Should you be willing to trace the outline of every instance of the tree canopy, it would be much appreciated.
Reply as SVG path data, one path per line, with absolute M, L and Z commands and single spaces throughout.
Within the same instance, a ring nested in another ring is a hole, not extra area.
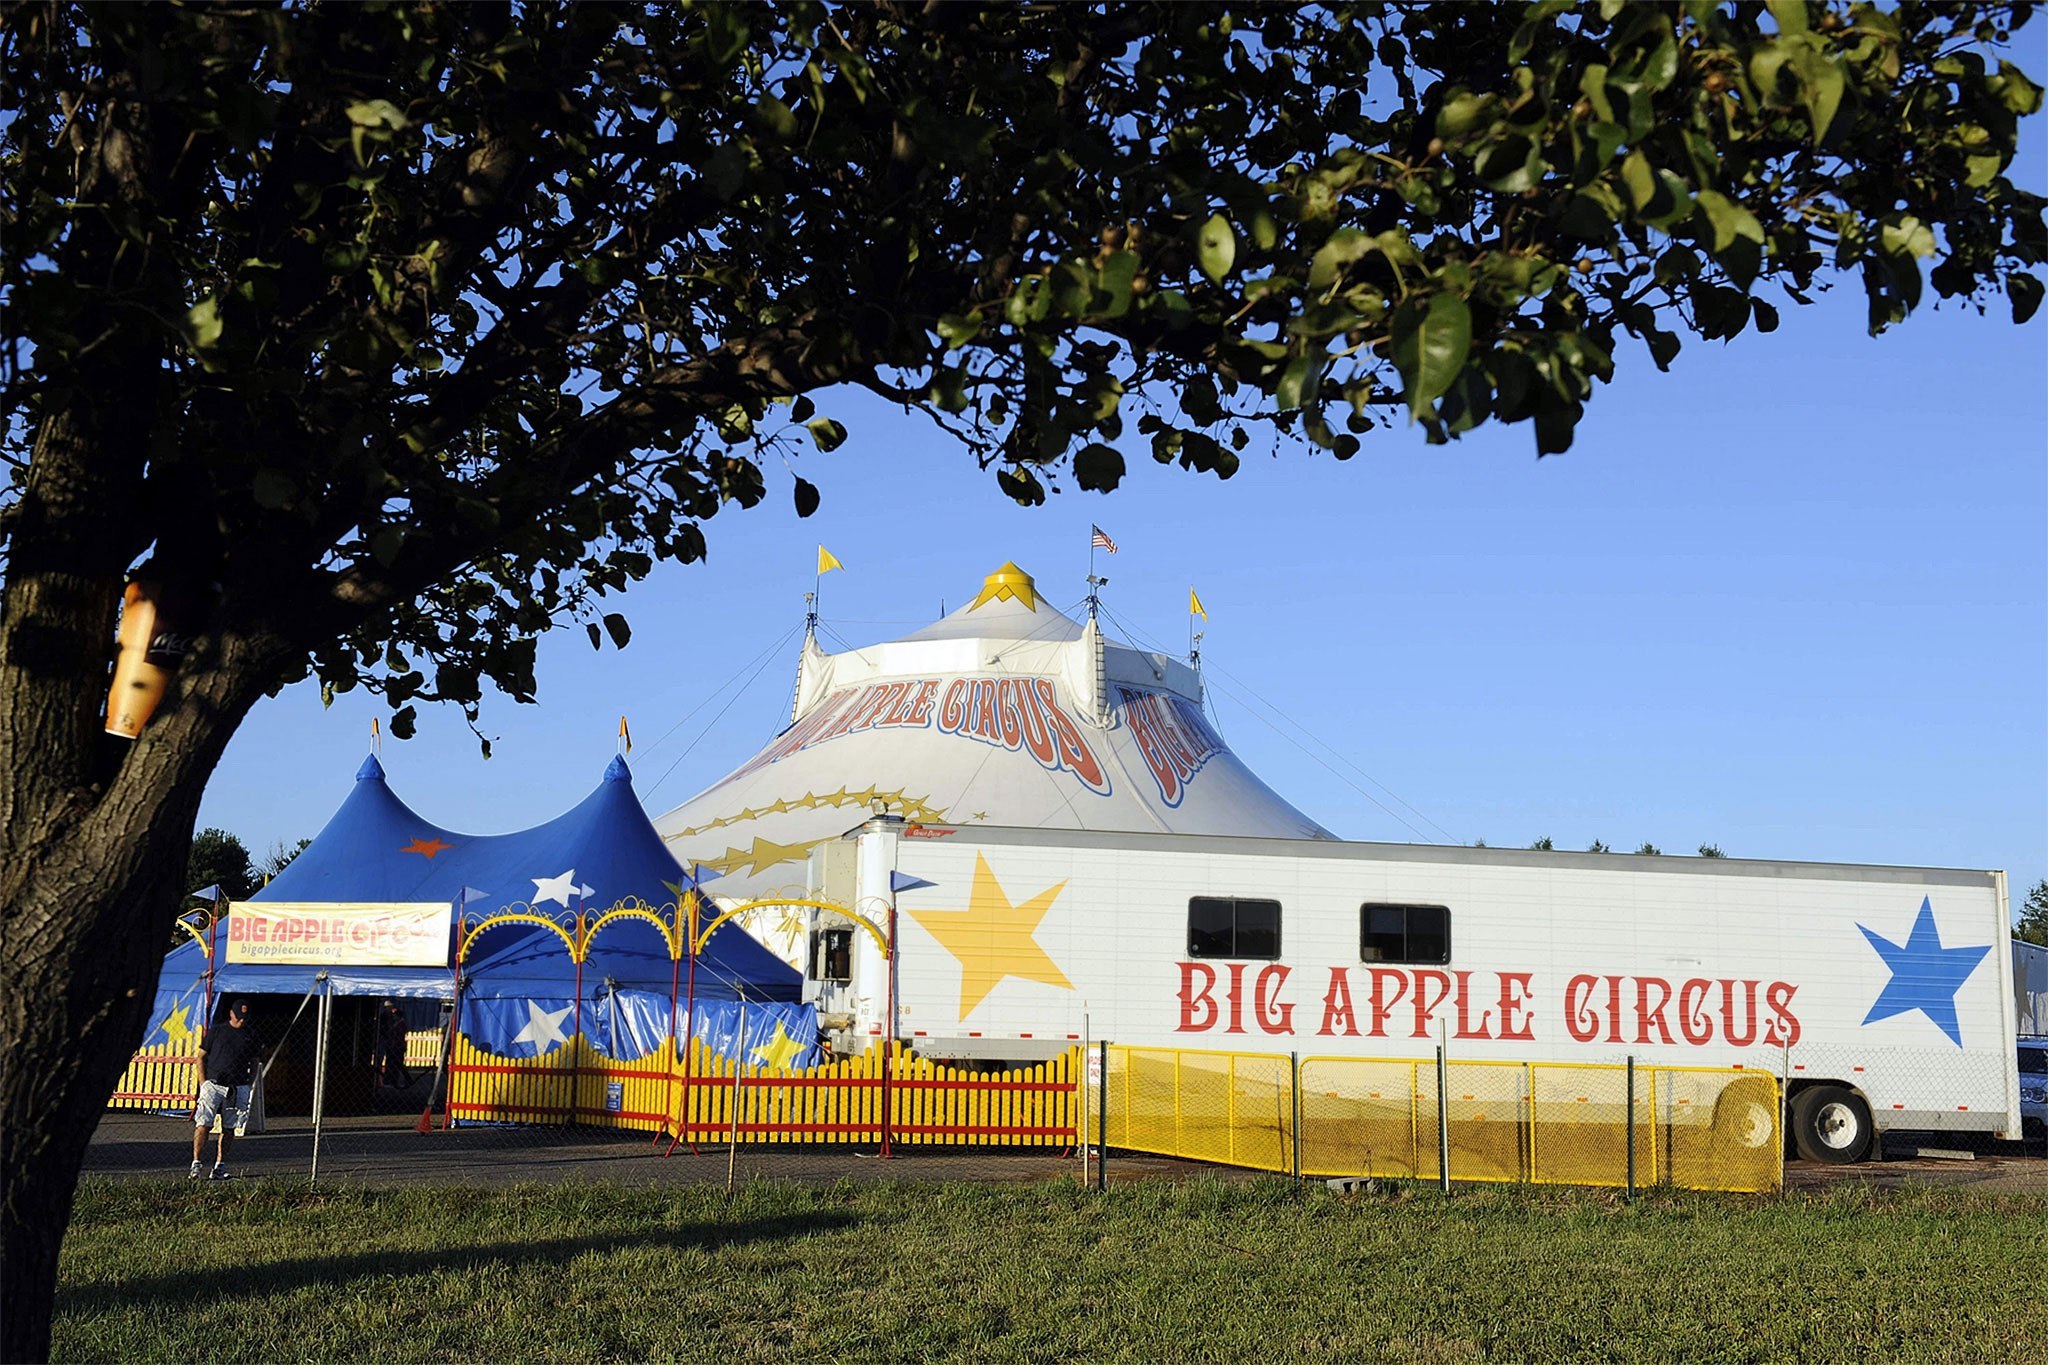
M 2026 5 L 1568 5 L 1523 6 L 455 6 L 11 10 L 8 35 L 22 115 L 9 132 L 9 410 L 40 447 L 9 527 L 63 537 L 33 476 L 60 452 L 89 446 L 97 564 L 191 585 L 195 607 L 277 640 L 336 689 L 373 677 L 399 707 L 414 696 L 473 701 L 482 679 L 529 698 L 533 633 L 568 613 L 623 643 L 629 628 L 593 600 L 667 560 L 704 554 L 703 521 L 727 503 L 752 504 L 795 455 L 848 440 L 830 390 L 854 384 L 924 413 L 1025 503 L 1057 484 L 1112 489 L 1130 453 L 1228 477 L 1253 441 L 1297 442 L 1346 459 L 1392 418 L 1444 440 L 1487 420 L 1531 425 L 1537 452 L 1564 451 L 1588 399 L 1635 352 L 1668 367 L 1686 338 L 1731 339 L 1840 275 L 1861 282 L 1876 332 L 1934 294 L 1979 303 L 2002 292 L 2022 319 L 2041 301 L 2042 201 L 2007 178 L 2019 117 L 2039 108 L 2040 88 L 1991 48 L 2030 14 Z M 80 412 L 108 391 L 131 395 L 116 411 Z M 819 495 L 795 473 L 799 511 Z
M 210 886 L 219 886 L 223 900 L 246 899 L 259 885 L 258 873 L 248 850 L 239 837 L 225 830 L 210 827 L 201 830 L 193 836 L 183 889 L 189 894 Z
M 833 403 L 860 388 L 928 418 L 1016 500 L 1115 487 L 1131 457 L 1228 477 L 1255 442 L 1348 458 L 1390 425 L 1447 441 L 1485 421 L 1528 425 L 1538 454 L 1563 451 L 1595 390 L 1626 364 L 1672 365 L 1687 339 L 1730 340 L 1839 280 L 1861 285 L 1876 332 L 1935 297 L 2028 318 L 2042 300 L 2043 200 L 2008 174 L 2041 88 L 2000 53 L 2029 5 L 1823 2 L 1479 5 L 486 4 L 0 5 L 6 119 L 0 122 L 0 390 L 6 395 L 5 592 L 0 631 L 0 926 L 8 981 L 0 1103 L 8 1137 L 0 1356 L 45 1352 L 57 1245 L 84 1140 L 144 1023 L 143 1002 L 206 777 L 250 705 L 311 672 L 329 689 L 381 688 L 403 737 L 416 699 L 531 698 L 535 634 L 568 618 L 623 646 L 630 627 L 600 599 L 664 562 L 702 557 L 707 519 L 783 484 L 806 515 L 820 496 L 797 466 L 854 438 Z M 133 742 L 100 733 L 114 625 L 127 578 L 155 583 L 166 633 L 187 646 L 161 707 Z

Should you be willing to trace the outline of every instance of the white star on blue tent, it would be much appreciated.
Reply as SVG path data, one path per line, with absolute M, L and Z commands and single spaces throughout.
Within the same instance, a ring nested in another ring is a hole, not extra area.
M 537 1055 L 557 1045 L 567 1044 L 568 1039 L 560 1024 L 573 1011 L 573 1004 L 554 1011 L 543 1010 L 536 1001 L 528 1000 L 529 1022 L 513 1039 L 513 1043 L 531 1043 Z
M 568 909 L 572 897 L 593 895 L 592 887 L 577 885 L 574 867 L 555 877 L 533 879 L 535 890 L 533 902 L 536 906 L 546 901 L 555 900 Z
M 1940 941 L 1929 897 L 1924 899 L 1905 944 L 1894 944 L 1861 924 L 1859 928 L 1893 973 L 1862 1023 L 1867 1024 L 1918 1009 L 1953 1042 L 1962 1046 L 1955 1000 L 1958 990 L 1990 950 L 1990 945 L 1945 948 Z

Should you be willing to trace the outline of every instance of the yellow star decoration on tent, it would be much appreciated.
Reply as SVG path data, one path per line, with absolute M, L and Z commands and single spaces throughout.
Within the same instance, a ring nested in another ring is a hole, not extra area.
M 977 854 L 968 910 L 909 910 L 910 915 L 962 964 L 960 1019 L 964 1021 L 1007 976 L 1069 989 L 1073 985 L 1032 936 L 1067 883 L 1063 881 L 1021 903 L 1013 903 L 996 879 L 983 854 Z
M 193 1031 L 190 1024 L 190 1005 L 181 1005 L 169 1013 L 160 1026 L 170 1047 L 181 1050 L 193 1040 Z
M 826 794 L 807 793 L 800 797 L 780 798 L 770 805 L 744 808 L 735 814 L 716 818 L 702 825 L 679 830 L 665 837 L 671 842 L 774 813 L 784 813 L 801 809 L 828 809 L 845 806 L 867 807 L 874 799 L 886 802 L 894 813 L 902 814 L 906 820 L 942 823 L 947 819 L 945 811 L 930 804 L 927 797 L 906 796 L 902 790 L 882 791 L 870 787 L 857 792 L 840 791 Z
M 804 1050 L 804 1045 L 787 1033 L 783 1021 L 777 1020 L 774 1039 L 752 1050 L 750 1060 L 761 1063 L 774 1070 L 783 1071 L 790 1068 L 794 1058 Z

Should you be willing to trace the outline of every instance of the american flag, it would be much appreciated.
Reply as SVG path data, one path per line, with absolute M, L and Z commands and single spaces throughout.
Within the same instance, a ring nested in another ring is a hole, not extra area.
M 1113 554 L 1117 552 L 1117 546 L 1107 533 L 1098 526 L 1091 526 L 1092 535 L 1091 548 L 1101 548 Z

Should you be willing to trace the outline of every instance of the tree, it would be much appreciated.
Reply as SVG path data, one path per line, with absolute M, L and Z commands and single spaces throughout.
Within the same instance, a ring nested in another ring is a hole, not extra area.
M 1646 841 L 1635 851 L 1638 856 L 1661 856 L 1661 851 L 1652 843 Z
M 1586 851 L 1589 853 L 1608 853 L 1612 851 L 1605 843 L 1596 838 L 1588 847 Z
M 1530 844 L 1529 848 L 1533 850 L 1550 851 L 1554 849 L 1554 844 L 1550 836 L 1542 836 Z
M 2041 302 L 2042 201 L 2006 174 L 2038 87 L 1996 51 L 2025 5 L 1485 6 L 966 5 L 74 6 L 46 0 L 6 6 L 5 237 L 0 253 L 10 470 L 0 631 L 0 919 L 6 975 L 0 1356 L 45 1352 L 56 1253 L 84 1141 L 141 1030 L 162 922 L 208 772 L 254 701 L 311 673 L 330 691 L 376 688 L 403 738 L 422 699 L 474 707 L 490 687 L 530 701 L 536 632 L 569 620 L 622 647 L 630 628 L 602 599 L 663 561 L 701 558 L 711 515 L 765 497 L 768 470 L 849 439 L 827 406 L 850 385 L 922 413 L 1021 502 L 1118 484 L 1128 452 L 1228 478 L 1253 441 L 1348 456 L 1401 414 L 1436 442 L 1488 421 L 1530 424 L 1538 454 L 1559 452 L 1625 344 L 1668 367 L 1686 336 L 1728 340 L 1842 275 L 1860 280 L 1876 332 L 1934 293 L 1980 307 L 2002 292 L 2022 320 Z M 147 581 L 186 652 L 158 711 L 133 743 L 100 735 L 109 645 L 126 579 Z M 807 515 L 819 493 L 797 473 L 790 494 Z
M 198 832 L 192 839 L 185 877 L 185 889 L 188 894 L 209 886 L 219 886 L 226 900 L 246 899 L 258 886 L 257 874 L 248 851 L 238 837 L 224 830 L 209 827 Z
M 256 870 L 264 881 L 274 878 L 313 843 L 310 838 L 301 838 L 293 844 L 288 845 L 282 841 L 277 842 L 257 866 Z
M 2014 938 L 2048 948 L 2048 878 L 2038 881 L 2025 897 L 2022 913 L 2013 931 Z
M 1710 844 L 1703 844 L 1698 847 L 1697 853 L 1700 858 L 1721 858 L 1726 856 L 1718 845 Z

